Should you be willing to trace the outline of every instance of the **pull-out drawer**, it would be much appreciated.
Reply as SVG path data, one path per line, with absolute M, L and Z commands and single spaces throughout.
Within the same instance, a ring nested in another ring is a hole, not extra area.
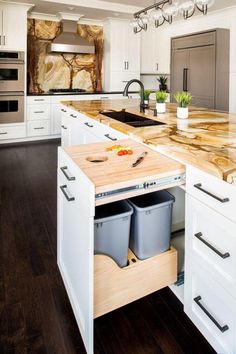
M 214 281 L 206 269 L 202 268 L 198 263 L 193 266 L 186 269 L 185 284 L 185 311 L 196 326 L 219 354 L 235 354 L 236 350 L 236 301 L 222 286 L 222 285 Z
M 195 197 L 218 212 L 235 222 L 236 222 L 236 215 L 235 211 L 236 199 L 236 186 L 231 185 L 217 177 L 211 175 L 192 167 L 188 166 L 186 174 L 186 192 L 191 195 Z
M 27 98 L 27 102 L 28 106 L 30 104 L 50 104 L 51 100 L 51 97 L 49 96 L 28 96 Z
M 213 210 L 189 195 L 186 196 L 186 208 L 187 212 L 186 221 L 186 243 L 186 256 L 191 262 L 195 259 L 206 266 L 208 270 L 212 272 L 213 276 L 219 280 L 232 294 L 236 294 L 236 224 Z
M 28 132 L 28 136 L 40 136 L 49 135 L 50 133 L 50 121 L 48 120 L 40 120 L 36 121 L 31 121 L 27 123 Z
M 129 262 L 127 267 L 121 268 L 109 257 L 104 255 L 95 255 L 94 266 L 94 318 L 98 317 L 102 315 L 152 293 L 175 282 L 177 278 L 177 252 L 173 247 L 170 250 L 159 255 L 141 261 L 137 259 L 131 251 L 129 253 Z
M 27 119 L 28 121 L 33 120 L 46 119 L 50 119 L 50 105 L 46 104 L 41 104 L 37 105 L 28 105 L 27 110 Z
M 1 126 L 0 129 L 0 140 L 10 139 L 23 138 L 26 136 L 26 126 L 24 125 L 20 125 L 18 126 Z

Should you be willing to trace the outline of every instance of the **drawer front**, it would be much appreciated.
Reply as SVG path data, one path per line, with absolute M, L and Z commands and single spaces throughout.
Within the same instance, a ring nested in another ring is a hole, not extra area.
M 50 119 L 50 105 L 46 104 L 42 104 L 38 105 L 28 105 L 27 110 L 27 120 L 29 121 L 33 120 L 46 119 Z
M 28 135 L 29 136 L 40 136 L 49 135 L 50 133 L 50 121 L 48 120 L 41 120 L 37 121 L 31 121 L 27 123 Z
M 228 218 L 235 222 L 236 222 L 236 215 L 235 211 L 236 199 L 236 186 L 231 185 L 228 183 L 213 176 L 201 171 L 198 169 L 188 166 L 186 176 L 186 189 L 187 193 L 195 197 L 207 205 Z
M 115 141 L 123 139 L 127 139 L 127 135 L 124 134 L 120 132 L 105 125 L 103 125 L 102 129 L 104 130 L 100 133 L 102 134 L 102 139 L 105 141 Z
M 49 96 L 28 96 L 27 99 L 27 104 L 50 104 L 51 100 L 51 97 Z
M 86 193 L 86 189 L 83 188 L 83 183 L 88 184 L 86 185 L 91 185 L 91 183 L 83 173 L 74 163 L 67 155 L 62 148 L 59 148 L 58 153 L 58 179 L 62 185 L 66 185 L 66 191 L 68 191 L 70 197 L 75 198 L 75 201 L 79 201 L 81 208 L 89 214 L 90 216 L 94 216 L 94 210 L 95 201 L 94 197 L 95 193 L 95 186 L 94 188 L 93 199 L 88 200 L 88 196 Z
M 236 348 L 236 300 L 227 293 L 220 283 L 215 282 L 211 277 L 207 270 L 199 265 L 195 264 L 196 265 L 185 270 L 185 298 L 184 302 L 185 306 L 185 311 L 192 321 L 218 353 L 223 354 L 235 354 Z
M 195 259 L 206 266 L 208 270 L 212 272 L 212 276 L 222 283 L 227 290 L 236 295 L 236 224 L 187 194 L 186 199 L 186 257 L 191 263 L 191 259 Z
M 3 127 L 0 127 L 0 140 L 13 139 L 19 138 L 23 138 L 26 137 L 26 126 L 24 125 L 20 125 L 22 126 Z

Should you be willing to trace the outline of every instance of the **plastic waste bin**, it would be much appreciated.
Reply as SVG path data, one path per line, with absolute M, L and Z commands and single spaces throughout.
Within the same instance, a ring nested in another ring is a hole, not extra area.
M 175 198 L 167 191 L 158 191 L 129 199 L 129 202 L 134 210 L 131 221 L 130 249 L 131 249 L 139 259 L 145 259 L 156 255 L 166 251 L 170 248 L 171 224 L 172 220 L 172 209 Z
M 130 232 L 131 216 L 133 213 L 133 209 L 131 205 L 126 201 L 120 201 L 96 207 L 94 223 L 94 254 L 102 254 L 110 256 L 121 267 L 127 266 L 128 258 L 129 236 Z

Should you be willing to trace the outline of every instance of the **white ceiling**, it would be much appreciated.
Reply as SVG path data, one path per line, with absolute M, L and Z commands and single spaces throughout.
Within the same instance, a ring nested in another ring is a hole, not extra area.
M 108 17 L 131 18 L 132 14 L 137 11 L 144 7 L 151 5 L 155 0 L 49 0 L 51 1 L 43 0 L 14 0 L 14 2 L 21 2 L 33 4 L 36 6 L 31 11 L 46 14 L 57 15 L 58 12 L 62 12 L 83 14 L 85 19 L 103 20 Z M 236 6 L 236 0 L 215 0 L 215 4 L 211 7 L 209 11 L 212 11 L 233 6 Z M 179 1 L 184 1 L 182 0 L 176 0 Z

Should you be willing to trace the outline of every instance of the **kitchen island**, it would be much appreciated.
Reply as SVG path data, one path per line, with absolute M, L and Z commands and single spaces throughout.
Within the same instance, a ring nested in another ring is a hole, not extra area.
M 95 207 L 101 203 L 109 203 L 113 200 L 108 193 L 115 189 L 100 184 L 102 177 L 102 165 L 89 168 L 85 158 L 89 154 L 103 156 L 107 154 L 105 148 L 114 145 L 117 139 L 131 138 L 128 144 L 139 151 L 151 148 L 156 152 L 156 162 L 152 166 L 152 173 L 147 167 L 148 159 L 139 166 L 140 175 L 133 173 L 126 181 L 122 180 L 123 173 L 130 165 L 131 157 L 122 156 L 123 165 L 116 169 L 115 164 L 110 164 L 112 171 L 109 179 L 108 161 L 104 161 L 104 174 L 111 184 L 126 185 L 130 187 L 138 181 L 142 186 L 141 193 L 172 187 L 185 189 L 186 214 L 185 221 L 185 275 L 184 292 L 181 299 L 186 313 L 218 353 L 236 353 L 236 216 L 234 211 L 236 204 L 235 173 L 236 169 L 235 156 L 235 116 L 221 112 L 212 112 L 202 109 L 190 108 L 190 119 L 181 122 L 175 118 L 176 105 L 169 104 L 167 113 L 153 117 L 153 111 L 149 110 L 145 115 L 139 113 L 138 101 L 134 100 L 64 102 L 62 106 L 62 129 L 69 133 L 70 137 L 63 142 L 64 147 L 59 149 L 58 174 L 58 263 L 80 330 L 89 354 L 93 354 L 93 318 L 103 314 L 160 288 L 174 283 L 177 275 L 176 252 L 173 248 L 159 256 L 141 262 L 131 254 L 129 266 L 120 270 L 108 256 L 94 256 L 93 247 L 93 234 Z M 140 128 L 134 128 L 102 115 L 104 111 L 119 111 L 124 108 L 129 112 L 160 121 L 163 125 Z M 174 183 L 159 183 L 163 177 L 159 162 L 163 157 L 168 158 L 165 171 L 169 177 L 177 178 Z M 71 145 L 87 142 L 84 138 L 84 128 L 86 140 L 88 132 L 93 131 L 90 135 L 90 141 L 98 144 L 65 147 Z M 112 274 L 108 273 L 115 268 L 115 277 L 120 287 L 113 294 Z M 122 281 L 128 273 L 141 281 L 136 288 L 128 276 L 128 281 Z M 147 274 L 153 270 L 149 266 L 160 269 L 152 280 Z M 130 197 L 122 191 L 115 200 Z M 184 187 L 183 172 L 186 167 L 186 183 Z M 120 140 L 119 144 L 127 145 L 127 140 Z M 117 301 L 116 293 L 120 288 L 119 296 Z M 135 294 L 133 298 L 129 298 L 131 292 Z M 138 296 L 137 289 L 143 289 Z M 120 181 L 118 174 L 122 171 Z M 173 167 L 179 162 L 178 168 Z M 102 275 L 105 280 L 101 283 Z

